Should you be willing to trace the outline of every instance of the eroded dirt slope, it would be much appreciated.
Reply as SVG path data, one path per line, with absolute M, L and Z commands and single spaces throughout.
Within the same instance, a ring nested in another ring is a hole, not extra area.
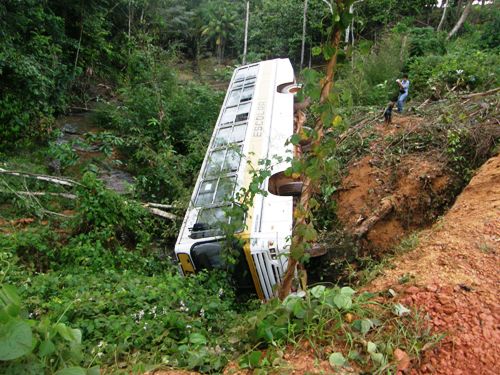
M 417 230 L 430 227 L 451 205 L 473 171 L 484 163 L 500 137 L 500 129 L 498 121 L 499 98 L 489 97 L 475 102 L 459 100 L 432 104 L 414 114 L 394 117 L 392 124 L 385 124 L 380 120 L 368 117 L 349 129 L 339 142 L 341 150 L 348 151 L 342 158 L 347 161 L 347 173 L 342 179 L 340 188 L 334 198 L 337 203 L 337 217 L 348 235 L 353 236 L 362 250 L 371 257 L 383 254 L 394 247 L 404 238 Z
M 499 260 L 500 244 L 500 155 L 496 155 L 483 165 L 443 219 L 431 229 L 422 233 L 419 246 L 396 260 L 394 268 L 385 271 L 384 275 L 368 286 L 373 290 L 381 290 L 391 288 L 398 292 L 402 303 L 423 309 L 428 314 L 433 331 L 447 335 L 434 350 L 426 353 L 422 362 L 411 373 L 428 374 L 497 374 L 500 361 L 500 305 L 498 297 L 500 293 L 498 272 L 500 264 Z M 411 284 L 399 284 L 398 280 L 403 276 L 412 280 Z
M 372 131 L 378 139 L 371 143 L 369 155 L 350 163 L 348 173 L 342 182 L 342 188 L 336 198 L 338 203 L 338 217 L 348 232 L 362 239 L 361 245 L 366 249 L 374 251 L 384 251 L 391 248 L 412 231 L 425 227 L 432 223 L 452 201 L 456 193 L 458 181 L 457 177 L 447 164 L 447 156 L 445 150 L 427 146 L 427 149 L 416 149 L 401 155 L 394 154 L 405 142 L 415 144 L 415 140 L 408 140 L 411 136 L 415 138 L 425 125 L 424 119 L 414 116 L 396 117 L 390 126 L 379 122 Z

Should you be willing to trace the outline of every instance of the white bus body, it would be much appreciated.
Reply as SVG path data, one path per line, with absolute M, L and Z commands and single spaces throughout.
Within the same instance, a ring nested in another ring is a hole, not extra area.
M 213 223 L 223 219 L 223 203 L 242 187 L 248 187 L 252 179 L 251 164 L 257 169 L 259 159 L 270 159 L 279 155 L 284 161 L 273 167 L 272 174 L 283 172 L 290 164 L 284 160 L 292 155 L 294 146 L 285 144 L 293 133 L 293 94 L 279 92 L 280 88 L 294 84 L 294 71 L 288 59 L 275 59 L 241 67 L 235 70 L 221 110 L 176 243 L 175 252 L 184 275 L 202 270 L 221 267 L 223 262 L 220 257 L 221 243 L 221 234 Z M 287 266 L 287 254 L 289 249 L 293 223 L 293 196 L 264 195 L 257 194 L 245 218 L 245 227 L 237 236 L 244 240 L 245 245 L 239 250 L 256 292 L 260 299 L 270 299 Z M 262 190 L 268 190 L 269 179 L 265 180 Z

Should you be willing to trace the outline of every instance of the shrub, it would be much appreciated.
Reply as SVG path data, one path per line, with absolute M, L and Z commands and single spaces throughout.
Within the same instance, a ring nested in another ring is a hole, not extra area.
M 28 314 L 24 309 L 16 288 L 11 285 L 0 282 L 0 369 L 4 375 L 54 373 L 63 374 L 65 369 L 73 374 L 94 375 L 99 374 L 99 367 L 93 367 L 86 370 L 79 366 L 83 359 L 81 347 L 82 334 L 79 329 L 73 329 L 60 321 L 64 315 L 64 310 L 58 320 L 44 317 L 37 321 L 31 319 L 32 314 Z
M 420 96 L 427 97 L 433 96 L 439 98 L 451 89 L 458 91 L 463 90 L 469 91 L 479 89 L 487 89 L 496 86 L 500 75 L 500 69 L 496 63 L 497 55 L 489 52 L 471 49 L 461 49 L 442 56 L 431 55 L 418 57 L 412 60 L 409 66 L 409 73 L 413 88 L 418 92 Z
M 349 105 L 349 103 L 356 105 L 384 105 L 387 101 L 392 99 L 397 93 L 397 87 L 395 80 L 398 76 L 403 66 L 403 58 L 406 52 L 401 50 L 402 46 L 402 36 L 394 33 L 388 34 L 377 43 L 366 51 L 366 47 L 361 44 L 358 51 L 353 53 L 354 67 L 344 66 L 340 73 L 340 78 L 336 83 L 336 88 L 341 94 L 341 101 L 343 105 Z
M 71 77 L 69 67 L 64 58 L 63 47 L 67 40 L 63 32 L 64 26 L 63 20 L 55 15 L 39 2 L 32 0 L 21 2 L 8 1 L 0 5 L 0 16 L 4 21 L 0 27 L 0 80 L 2 84 L 0 90 L 0 146 L 11 146 L 15 140 L 24 137 L 46 137 L 51 129 L 52 116 L 55 110 L 63 108 L 66 104 L 68 83 Z
M 440 55 L 446 53 L 445 42 L 445 34 L 440 33 L 436 33 L 434 29 L 430 27 L 425 27 L 423 28 L 411 28 L 409 32 L 410 39 L 409 56 L 412 57 L 421 56 L 429 54 L 433 54 Z

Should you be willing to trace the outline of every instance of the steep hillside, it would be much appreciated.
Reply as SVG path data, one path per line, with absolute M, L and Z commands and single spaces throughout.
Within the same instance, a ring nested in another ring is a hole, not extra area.
M 421 243 L 412 251 L 396 259 L 392 268 L 384 270 L 384 274 L 367 287 L 372 290 L 386 290 L 391 288 L 398 293 L 397 299 L 403 303 L 425 311 L 434 332 L 444 333 L 445 337 L 437 348 L 425 354 L 423 363 L 417 366 L 416 373 L 451 374 L 497 374 L 495 369 L 500 359 L 498 348 L 500 344 L 500 305 L 497 300 L 500 290 L 498 283 L 498 267 L 500 259 L 500 155 L 497 155 L 484 164 L 446 215 L 429 230 L 422 232 L 419 236 Z M 402 285 L 402 280 L 412 280 Z

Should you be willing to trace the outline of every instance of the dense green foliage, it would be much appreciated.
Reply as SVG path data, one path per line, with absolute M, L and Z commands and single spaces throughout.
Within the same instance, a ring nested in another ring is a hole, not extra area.
M 53 116 L 65 110 L 70 101 L 88 101 L 96 91 L 90 90 L 93 82 L 121 83 L 125 72 L 128 88 L 139 89 L 135 83 L 145 79 L 145 75 L 156 74 L 156 79 L 164 79 L 158 68 L 173 64 L 164 51 L 176 50 L 183 56 L 193 59 L 195 67 L 206 56 L 217 56 L 219 63 L 242 57 L 245 2 L 186 0 L 129 1 L 123 0 L 112 4 L 107 0 L 95 0 L 87 4 L 54 0 L 44 2 L 7 0 L 0 4 L 0 16 L 5 20 L 0 27 L 0 124 L 1 146 L 5 147 L 18 138 L 47 139 L 52 130 Z M 371 0 L 354 4 L 353 11 L 354 48 L 348 48 L 345 71 L 347 82 L 340 87 L 347 90 L 346 99 L 356 104 L 382 104 L 394 91 L 392 82 L 403 68 L 417 77 L 415 89 L 429 94 L 430 87 L 456 83 L 468 85 L 470 89 L 495 85 L 498 72 L 493 72 L 494 79 L 481 72 L 469 73 L 477 66 L 483 70 L 496 69 L 494 62 L 498 55 L 498 7 L 493 4 L 484 8 L 477 7 L 461 31 L 463 38 L 445 47 L 444 35 L 436 34 L 431 27 L 421 28 L 423 24 L 433 25 L 439 21 L 441 11 L 434 0 L 407 1 Z M 260 0 L 251 2 L 250 13 L 248 60 L 253 61 L 266 58 L 289 57 L 296 65 L 300 62 L 303 4 L 295 1 Z M 327 40 L 329 10 L 323 1 L 311 0 L 308 7 L 305 60 L 311 64 L 321 63 L 322 56 L 315 56 L 314 50 Z M 459 2 L 452 2 L 444 28 L 449 30 L 460 14 Z M 465 78 L 450 76 L 449 64 L 455 70 L 464 71 Z M 144 121 L 154 117 L 141 110 L 136 113 Z M 408 52 L 411 61 L 401 62 Z M 168 95 L 164 87 L 157 95 Z M 388 36 L 387 29 L 395 26 L 394 31 Z M 151 66 L 152 58 L 156 61 L 156 69 Z M 137 102 L 134 111 L 142 106 Z M 483 54 L 476 59 L 478 50 Z M 129 103 L 135 99 L 129 95 Z
M 60 196 L 70 191 L 32 178 L 0 177 L 0 373 L 94 374 L 96 365 L 114 372 L 145 371 L 149 365 L 173 366 L 217 373 L 231 360 L 237 360 L 242 367 L 265 370 L 281 366 L 284 346 L 308 339 L 321 358 L 324 349 L 341 344 L 328 358 L 334 369 L 350 362 L 372 373 L 393 368 L 393 351 L 397 346 L 417 358 L 424 344 L 435 341 L 418 318 L 401 306 L 374 304 L 372 295 L 356 293 L 349 288 L 315 286 L 307 295 L 261 305 L 253 299 L 242 303 L 225 273 L 204 273 L 182 279 L 170 255 L 180 220 L 168 222 L 153 218 L 139 201 L 175 204 L 180 214 L 187 203 L 204 156 L 230 74 L 242 59 L 245 1 L 220 0 L 99 0 L 72 2 L 61 0 L 7 0 L 0 2 L 0 167 L 34 173 L 50 174 L 47 158 L 59 161 L 58 172 L 77 180 L 71 198 Z M 367 0 L 355 3 L 352 17 L 333 21 L 351 26 L 352 36 L 339 52 L 337 80 L 327 105 L 311 109 L 309 126 L 320 115 L 330 131 L 323 146 L 304 165 L 295 165 L 291 173 L 311 172 L 322 187 L 313 204 L 316 216 L 302 229 L 304 238 L 317 238 L 312 223 L 320 230 L 338 229 L 332 196 L 338 185 L 339 172 L 351 157 L 369 152 L 370 138 L 337 144 L 336 137 L 350 125 L 350 116 L 361 113 L 360 105 L 380 109 L 399 92 L 394 82 L 403 73 L 410 74 L 410 100 L 443 99 L 461 92 L 485 90 L 499 86 L 499 6 L 476 7 L 456 38 L 447 42 L 445 32 L 434 31 L 442 13 L 435 0 Z M 303 2 L 288 0 L 251 0 L 247 61 L 288 56 L 298 68 L 301 55 Z M 429 127 L 405 136 L 419 145 L 438 145 L 449 160 L 451 168 L 466 180 L 497 141 L 494 130 L 479 126 L 470 130 L 460 109 L 442 109 L 438 135 Z M 333 53 L 326 46 L 331 33 L 332 19 L 324 0 L 310 0 L 306 25 L 305 64 L 314 67 L 301 72 L 307 94 L 317 101 L 323 61 Z M 71 143 L 61 143 L 53 121 L 71 106 L 92 108 L 92 122 L 101 131 L 82 135 L 88 146 L 96 147 L 102 154 L 84 159 Z M 97 172 L 111 163 L 135 176 L 131 192 L 122 196 L 106 189 Z M 268 173 L 256 170 L 257 182 L 240 192 L 248 206 Z M 443 30 L 450 30 L 462 12 L 457 1 L 450 1 L 451 8 Z M 396 156 L 411 151 L 388 139 L 388 150 Z M 308 131 L 290 140 L 294 143 L 318 135 Z M 31 196 L 23 193 L 39 191 L 49 195 Z M 236 216 L 249 207 L 241 205 Z
M 45 137 L 50 130 L 51 118 L 55 110 L 62 109 L 65 105 L 67 100 L 64 94 L 70 81 L 72 71 L 68 63 L 64 58 L 63 50 L 68 47 L 68 40 L 64 34 L 64 24 L 62 20 L 49 11 L 37 0 L 20 2 L 16 1 L 1 2 L 0 7 L 0 17 L 2 21 L 0 32 L 0 79 L 2 83 L 0 90 L 0 146 L 4 146 L 6 142 L 24 136 L 32 136 Z
M 128 169 L 137 176 L 137 189 L 141 195 L 157 201 L 167 198 L 171 201 L 181 198 L 186 200 L 190 192 L 185 188 L 192 186 L 205 152 L 204 147 L 210 138 L 211 129 L 217 117 L 223 93 L 211 90 L 208 86 L 192 83 L 181 83 L 176 77 L 172 68 L 165 64 L 172 60 L 165 52 L 148 44 L 142 49 L 138 49 L 131 55 L 129 68 L 122 80 L 119 93 L 120 103 L 108 103 L 97 109 L 96 120 L 103 126 L 114 131 L 115 138 L 101 139 L 105 143 L 114 143 L 122 154 L 127 155 Z

